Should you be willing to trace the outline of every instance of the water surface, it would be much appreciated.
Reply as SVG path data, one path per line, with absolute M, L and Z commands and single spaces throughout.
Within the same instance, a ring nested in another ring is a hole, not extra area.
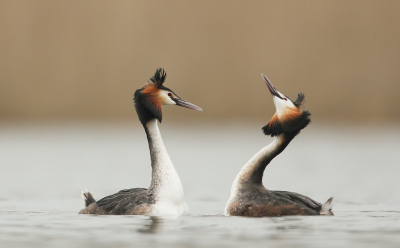
M 0 247 L 11 247 L 168 247 L 322 247 L 400 247 L 400 198 L 397 191 L 400 187 L 399 173 L 400 128 L 389 126 L 377 128 L 372 126 L 352 127 L 325 125 L 310 125 L 290 144 L 288 148 L 267 167 L 264 178 L 264 184 L 267 188 L 299 192 L 321 202 L 334 195 L 334 216 L 263 218 L 223 217 L 223 210 L 229 197 L 231 183 L 241 167 L 256 152 L 273 140 L 261 134 L 259 125 L 237 123 L 228 125 L 188 125 L 181 127 L 163 123 L 160 127 L 167 148 L 181 178 L 192 215 L 171 219 L 154 218 L 145 216 L 93 216 L 76 214 L 83 206 L 83 200 L 78 196 L 82 187 L 91 190 L 97 199 L 125 188 L 146 187 L 150 184 L 150 164 L 146 138 L 141 127 L 137 125 L 86 123 L 64 123 L 21 125 L 6 123 L 0 125 L 0 170 Z

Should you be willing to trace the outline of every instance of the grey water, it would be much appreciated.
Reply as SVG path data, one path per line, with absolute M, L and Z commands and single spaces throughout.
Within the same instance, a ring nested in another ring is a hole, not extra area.
M 0 126 L 0 247 L 245 247 L 400 247 L 400 155 L 400 127 L 393 125 L 368 125 L 360 126 L 312 124 L 300 133 L 284 151 L 266 169 L 263 182 L 266 187 L 273 190 L 288 190 L 304 194 L 320 202 L 334 196 L 334 216 L 303 217 L 299 216 L 265 218 L 223 217 L 225 204 L 229 197 L 231 184 L 239 170 L 251 156 L 273 140 L 261 133 L 261 125 L 256 123 L 241 123 L 203 124 L 189 123 L 179 126 L 166 122 L 160 125 L 165 145 L 178 172 L 185 190 L 185 196 L 191 211 L 191 215 L 174 218 L 158 218 L 146 216 L 97 216 L 77 214 L 84 204 L 79 195 L 81 189 L 89 189 L 98 199 L 123 189 L 137 187 L 149 187 L 151 174 L 150 161 L 146 138 L 141 126 L 133 124 L 84 122 L 32 123 L 26 124 L 2 122 Z

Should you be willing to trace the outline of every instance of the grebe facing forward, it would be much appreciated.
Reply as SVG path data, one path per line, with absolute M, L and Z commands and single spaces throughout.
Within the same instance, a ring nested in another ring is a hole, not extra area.
M 262 181 L 263 174 L 266 167 L 274 157 L 280 154 L 298 133 L 309 124 L 310 120 L 308 111 L 302 111 L 301 108 L 304 101 L 304 94 L 300 93 L 295 101 L 292 101 L 276 89 L 262 73 L 262 76 L 265 81 L 272 96 L 276 108 L 276 112 L 267 125 L 263 127 L 263 131 L 266 135 L 270 135 L 275 138 L 273 142 L 262 149 L 251 158 L 240 171 L 233 183 L 231 190 L 231 195 L 225 209 L 225 215 L 230 216 L 256 216 L 254 217 L 269 216 L 302 215 L 333 215 L 331 210 L 333 198 L 328 199 L 326 203 L 321 204 L 306 196 L 297 193 L 284 191 L 272 191 L 268 190 L 263 186 Z
M 80 214 L 126 215 L 146 215 L 159 216 L 188 214 L 189 210 L 184 198 L 184 193 L 180 179 L 173 165 L 165 147 L 157 124 L 157 119 L 160 123 L 162 119 L 161 105 L 176 105 L 196 110 L 202 111 L 201 108 L 182 99 L 171 90 L 163 85 L 166 78 L 166 74 L 164 70 L 160 68 L 145 86 L 135 91 L 134 98 L 134 103 L 136 111 L 146 133 L 149 145 L 151 159 L 152 173 L 151 186 L 147 189 L 141 188 L 137 188 L 122 190 L 115 194 L 105 197 L 98 201 L 96 201 L 91 193 L 87 191 L 82 192 L 86 207 L 80 211 Z

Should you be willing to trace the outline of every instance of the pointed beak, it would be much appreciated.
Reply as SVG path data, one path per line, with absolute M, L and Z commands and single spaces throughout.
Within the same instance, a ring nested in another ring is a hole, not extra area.
M 173 98 L 173 99 L 176 103 L 176 105 L 184 107 L 190 109 L 201 111 L 204 111 L 201 108 L 193 104 L 182 99 L 177 98 Z
M 261 75 L 265 82 L 269 90 L 272 95 L 277 97 L 283 100 L 283 99 L 279 94 L 275 88 L 272 84 L 264 74 L 261 74 Z

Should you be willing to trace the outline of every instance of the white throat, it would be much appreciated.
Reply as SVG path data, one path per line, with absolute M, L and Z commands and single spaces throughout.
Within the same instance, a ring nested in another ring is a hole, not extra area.
M 184 191 L 180 179 L 168 154 L 163 142 L 157 123 L 157 119 L 151 119 L 146 125 L 149 142 L 152 166 L 152 180 L 149 188 L 154 194 L 156 199 L 156 203 L 153 215 L 178 215 L 188 213 L 188 207 L 184 200 Z
M 262 166 L 261 163 L 262 160 L 267 157 L 271 157 L 272 154 L 276 149 L 282 142 L 282 135 L 277 135 L 271 143 L 263 148 L 254 155 L 242 168 L 236 177 L 232 185 L 231 190 L 231 195 L 229 199 L 225 208 L 225 215 L 228 215 L 228 207 L 230 202 L 234 202 L 236 197 L 239 196 L 241 191 L 243 187 L 248 187 L 247 181 L 249 183 L 249 178 L 256 169 L 260 166 Z
M 263 148 L 254 155 L 242 168 L 235 179 L 232 186 L 231 191 L 231 195 L 236 195 L 241 183 L 246 182 L 248 178 L 260 161 L 265 157 L 270 155 L 275 149 L 278 144 L 280 139 L 278 137 L 280 136 L 278 136 L 274 138 L 273 142 Z
M 273 100 L 276 109 L 276 113 L 278 116 L 278 118 L 282 119 L 286 114 L 288 111 L 292 111 L 297 109 L 295 105 L 293 104 L 291 100 L 287 99 L 288 100 L 283 100 L 275 96 L 274 95 Z M 284 98 L 285 96 L 279 92 L 277 93 L 281 94 Z

